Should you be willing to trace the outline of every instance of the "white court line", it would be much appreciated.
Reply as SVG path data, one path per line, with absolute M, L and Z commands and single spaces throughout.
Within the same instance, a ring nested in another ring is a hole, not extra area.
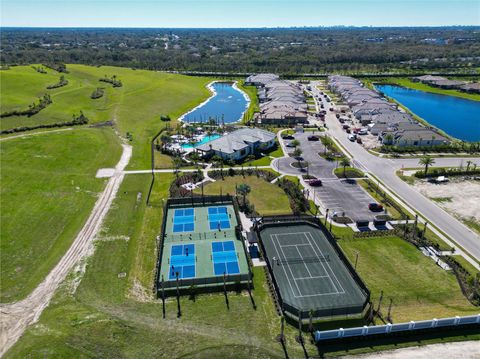
M 337 294 L 340 293 L 338 289 L 338 288 L 333 281 L 324 265 L 319 256 L 312 244 L 313 253 L 314 252 L 316 256 L 320 261 L 320 265 L 321 264 L 325 273 L 328 274 L 328 277 L 330 281 L 335 289 Z M 325 257 L 322 251 L 317 247 L 318 248 L 321 255 L 325 258 Z M 307 233 L 304 233 L 305 237 L 308 239 Z M 311 245 L 310 239 L 309 242 Z M 310 235 L 311 237 L 311 234 Z
M 319 276 L 305 277 L 293 278 L 296 280 L 300 280 L 313 279 L 326 278 L 329 276 L 327 275 L 325 276 Z
M 285 260 L 286 262 L 286 256 L 278 239 L 278 237 L 276 234 L 276 238 L 280 247 L 280 251 L 282 252 L 283 257 Z M 287 263 L 288 268 L 292 278 L 294 279 L 295 277 L 294 275 L 291 267 L 290 264 Z M 296 286 L 299 294 L 301 294 L 301 291 L 297 284 L 295 280 L 294 281 Z
M 280 254 L 278 251 L 277 244 L 274 240 L 274 236 L 278 243 L 279 243 L 277 236 L 277 234 L 272 234 L 271 237 L 272 243 L 274 244 L 275 252 L 276 252 L 278 257 L 280 258 Z M 289 284 L 291 290 L 295 298 L 295 292 L 291 283 L 288 275 L 286 271 L 285 266 L 282 266 L 282 268 Z M 295 283 L 297 286 L 297 291 L 298 289 L 298 285 Z M 272 264 L 275 265 L 275 263 Z M 293 279 L 293 274 L 292 277 Z
M 334 272 L 331 268 L 330 264 L 327 261 L 327 266 L 328 266 L 333 276 L 342 290 L 341 294 L 342 293 L 345 293 L 345 291 L 341 284 L 340 283 Z M 315 245 L 322 254 L 323 254 L 319 247 L 318 248 L 318 244 L 314 239 L 310 232 L 308 233 Z M 340 293 L 339 291 L 338 293 Z M 323 266 L 323 263 L 322 264 Z
M 290 247 L 305 246 L 311 246 L 310 244 L 306 243 L 303 243 L 299 244 L 294 244 L 282 245 L 279 246 L 283 247 Z
M 303 262 L 302 264 L 303 264 L 307 271 L 310 277 L 312 277 L 312 275 L 307 266 L 306 263 Z M 303 256 L 299 250 L 297 246 L 295 246 L 295 247 L 297 251 L 300 256 L 300 257 L 303 261 Z M 294 277 L 294 280 L 298 279 Z

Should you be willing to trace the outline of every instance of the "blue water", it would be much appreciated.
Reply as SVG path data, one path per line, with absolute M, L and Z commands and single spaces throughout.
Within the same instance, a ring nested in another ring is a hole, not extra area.
M 216 92 L 216 95 L 212 97 L 202 106 L 187 114 L 182 120 L 186 122 L 208 122 L 209 119 L 214 119 L 220 123 L 231 123 L 241 120 L 242 115 L 245 110 L 247 105 L 247 101 L 244 96 L 243 93 L 233 87 L 233 83 L 216 82 L 212 85 Z
M 452 96 L 435 94 L 393 85 L 375 85 L 377 89 L 405 106 L 414 113 L 432 125 L 440 129 L 455 138 L 466 141 L 480 141 L 480 101 L 475 101 Z
M 180 146 L 185 149 L 190 148 L 196 147 L 201 145 L 210 141 L 218 138 L 222 136 L 218 134 L 212 134 L 214 135 L 206 136 L 200 141 L 196 142 L 193 146 L 189 143 L 183 144 Z

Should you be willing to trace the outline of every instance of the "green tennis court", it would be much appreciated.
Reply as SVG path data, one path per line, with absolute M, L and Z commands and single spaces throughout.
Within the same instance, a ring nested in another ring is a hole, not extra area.
M 307 318 L 312 309 L 317 317 L 355 314 L 362 312 L 368 297 L 368 290 L 348 265 L 340 257 L 338 247 L 330 242 L 320 228 L 309 224 L 265 225 L 260 231 L 261 243 L 266 256 L 285 310 L 296 316 Z

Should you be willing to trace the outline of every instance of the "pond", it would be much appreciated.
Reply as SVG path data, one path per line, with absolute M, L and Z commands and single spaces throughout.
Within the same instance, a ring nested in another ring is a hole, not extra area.
M 430 93 L 418 90 L 410 89 L 394 85 L 382 85 L 378 84 L 374 86 L 381 92 L 402 104 L 415 114 L 434 126 L 442 130 L 451 136 L 464 141 L 480 141 L 480 101 L 470 100 L 452 96 Z
M 206 101 L 180 118 L 182 121 L 189 122 L 207 122 L 211 119 L 213 119 L 219 123 L 232 123 L 241 120 L 244 113 L 248 107 L 249 103 L 248 97 L 231 82 L 215 82 L 208 86 L 214 94 Z

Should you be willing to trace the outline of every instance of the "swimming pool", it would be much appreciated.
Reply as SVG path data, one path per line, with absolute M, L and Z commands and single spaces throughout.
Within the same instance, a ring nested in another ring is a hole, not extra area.
M 184 149 L 188 149 L 196 147 L 221 137 L 221 135 L 217 134 L 212 134 L 214 135 L 206 136 L 202 139 L 203 140 L 197 142 L 194 144 L 193 145 L 189 143 L 183 144 L 180 146 Z

